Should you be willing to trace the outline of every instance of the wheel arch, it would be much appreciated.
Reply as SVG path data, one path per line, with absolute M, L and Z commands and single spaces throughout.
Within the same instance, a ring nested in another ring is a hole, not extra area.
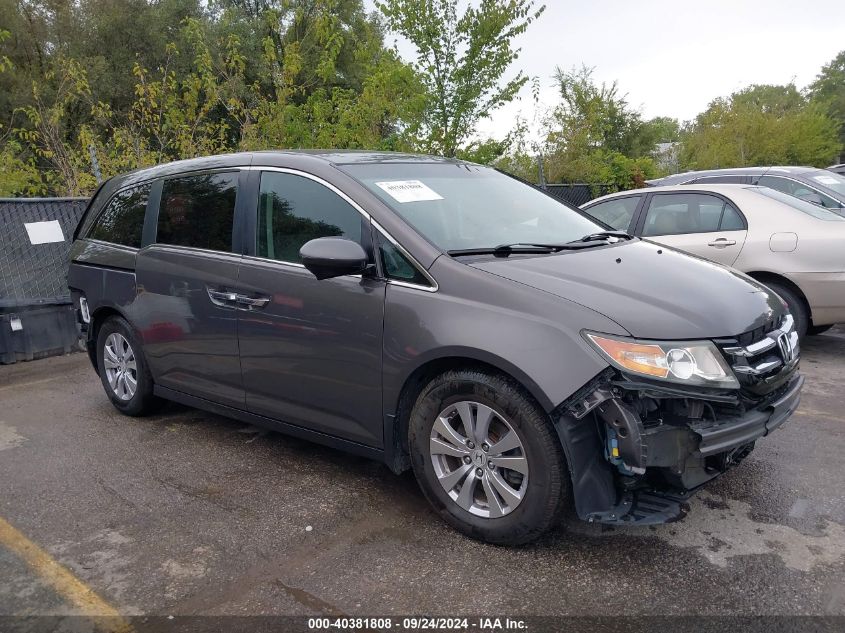
M 87 347 L 88 355 L 96 372 L 99 376 L 99 370 L 97 360 L 96 342 L 98 337 L 99 330 L 103 323 L 111 316 L 117 316 L 129 321 L 123 313 L 112 305 L 98 306 L 91 314 L 91 321 L 88 328 Z
M 385 445 L 388 466 L 397 474 L 411 468 L 408 453 L 408 424 L 413 406 L 422 389 L 436 376 L 450 370 L 461 369 L 478 370 L 501 376 L 513 381 L 523 389 L 546 414 L 550 413 L 556 407 L 549 398 L 529 376 L 507 361 L 499 358 L 483 358 L 484 354 L 474 354 L 465 350 L 455 350 L 450 353 L 430 358 L 419 364 L 407 375 L 395 399 L 390 398 L 385 418 Z

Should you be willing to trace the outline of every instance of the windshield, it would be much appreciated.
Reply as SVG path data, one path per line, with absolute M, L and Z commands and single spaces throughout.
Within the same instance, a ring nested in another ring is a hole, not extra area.
M 758 193 L 788 205 L 802 212 L 822 220 L 831 221 L 845 221 L 845 218 L 833 212 L 806 201 L 800 199 L 788 194 L 766 187 L 758 187 L 753 189 Z
M 845 177 L 828 170 L 820 169 L 814 171 L 802 173 L 801 176 L 808 179 L 812 182 L 844 196 L 845 196 Z
M 605 228 L 589 220 L 576 211 L 542 192 L 490 168 L 473 165 L 444 163 L 402 164 L 377 163 L 346 165 L 342 168 L 363 184 L 430 241 L 444 251 L 493 247 L 504 244 L 561 243 L 572 241 Z

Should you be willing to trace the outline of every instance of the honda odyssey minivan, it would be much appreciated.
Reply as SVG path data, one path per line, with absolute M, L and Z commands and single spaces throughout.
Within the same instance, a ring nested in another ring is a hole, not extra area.
M 533 187 L 487 167 L 439 157 L 370 152 L 260 152 L 193 159 L 137 171 L 108 180 L 94 196 L 74 238 L 68 280 L 87 338 L 90 358 L 114 407 L 128 415 L 143 415 L 168 399 L 380 460 L 396 473 L 412 469 L 427 499 L 447 522 L 472 537 L 503 544 L 524 543 L 553 526 L 570 504 L 583 520 L 627 525 L 677 520 L 689 494 L 749 455 L 756 441 L 782 425 L 797 408 L 803 380 L 793 319 L 779 297 L 744 274 L 605 227 Z

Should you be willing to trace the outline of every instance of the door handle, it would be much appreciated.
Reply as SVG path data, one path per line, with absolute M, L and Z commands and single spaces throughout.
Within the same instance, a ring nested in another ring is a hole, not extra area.
M 207 291 L 209 298 L 213 304 L 223 307 L 237 307 L 233 304 L 237 303 L 238 296 L 236 293 L 228 291 L 220 291 L 207 287 Z
M 708 242 L 708 246 L 719 248 L 724 248 L 724 247 L 736 245 L 736 240 L 729 240 L 725 238 L 719 238 L 709 243 Z
M 270 299 L 267 297 L 252 298 L 245 295 L 237 295 L 236 300 L 239 306 L 249 309 L 260 309 L 265 307 L 269 303 Z

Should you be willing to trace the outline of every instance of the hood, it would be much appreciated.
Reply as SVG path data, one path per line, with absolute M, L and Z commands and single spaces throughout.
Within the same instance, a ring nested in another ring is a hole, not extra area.
M 762 326 L 785 311 L 780 299 L 773 293 L 743 274 L 717 264 L 648 242 L 636 240 L 613 245 L 578 251 L 564 251 L 555 255 L 475 261 L 471 265 L 476 268 L 527 285 L 588 307 L 619 323 L 634 337 L 654 339 L 690 339 L 731 337 Z

